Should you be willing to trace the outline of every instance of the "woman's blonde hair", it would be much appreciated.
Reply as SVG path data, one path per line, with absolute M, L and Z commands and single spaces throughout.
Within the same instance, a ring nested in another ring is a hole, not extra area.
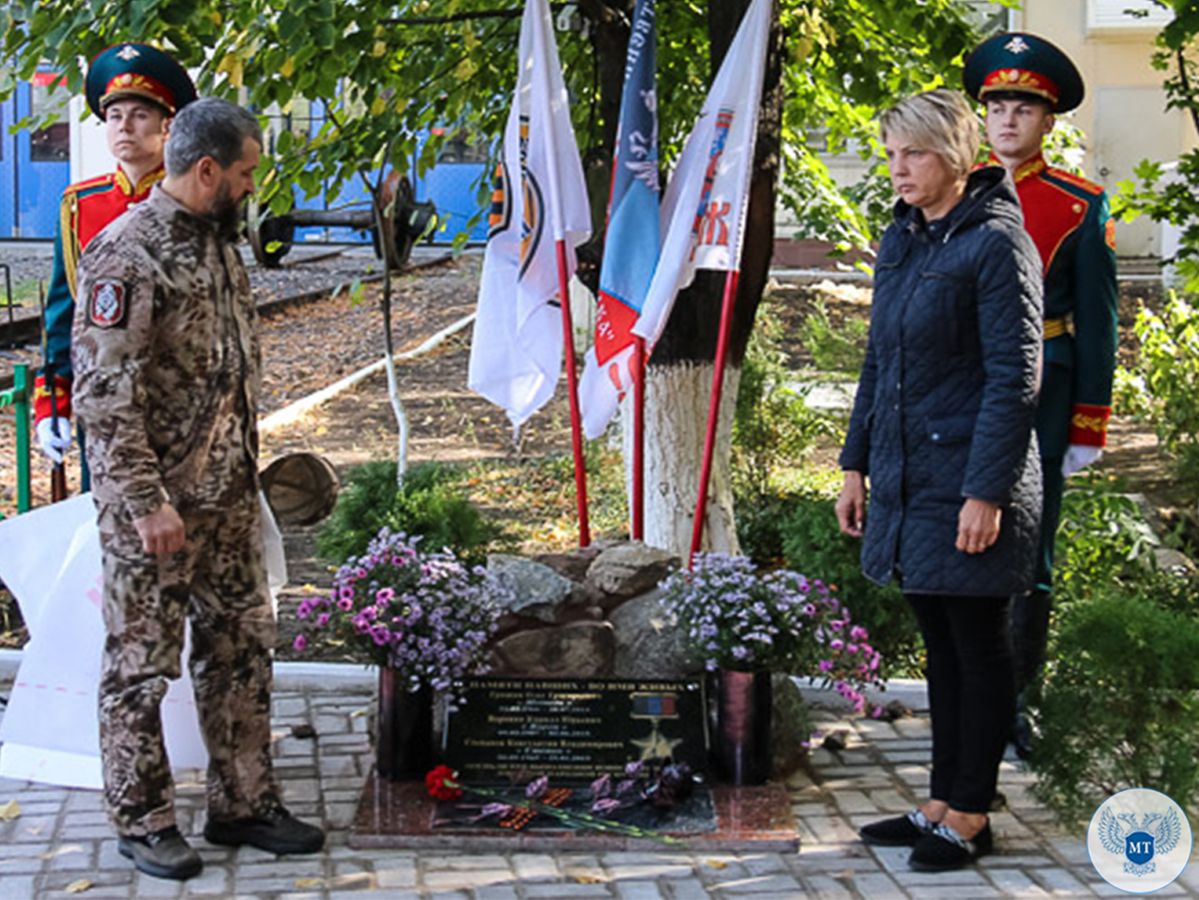
M 919 148 L 938 153 L 957 176 L 965 176 L 976 162 L 980 145 L 979 120 L 961 92 L 942 88 L 922 93 L 904 100 L 883 112 L 880 122 L 881 138 L 885 142 L 890 134 L 901 134 Z

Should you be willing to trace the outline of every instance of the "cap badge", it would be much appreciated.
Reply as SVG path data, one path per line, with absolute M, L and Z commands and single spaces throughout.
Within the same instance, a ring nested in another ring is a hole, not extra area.
M 142 54 L 134 47 L 130 45 L 125 45 L 116 53 L 117 57 L 125 61 L 129 61 L 138 57 Z
M 1004 45 L 1004 49 L 1015 55 L 1019 55 L 1031 49 L 1025 40 L 1020 36 L 1014 36 L 1008 43 Z

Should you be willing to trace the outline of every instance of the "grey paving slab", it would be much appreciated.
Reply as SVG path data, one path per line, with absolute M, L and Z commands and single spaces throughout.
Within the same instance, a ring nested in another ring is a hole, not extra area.
M 646 852 L 642 853 L 418 853 L 410 851 L 358 851 L 346 846 L 346 828 L 370 763 L 367 729 L 368 692 L 289 692 L 275 697 L 276 762 L 287 802 L 296 811 L 330 827 L 327 850 L 313 857 L 282 859 L 255 849 L 210 848 L 200 837 L 205 819 L 202 772 L 183 773 L 178 792 L 178 819 L 206 862 L 203 874 L 182 886 L 140 875 L 117 853 L 98 792 L 67 790 L 0 779 L 0 803 L 15 798 L 23 809 L 19 818 L 0 824 L 0 898 L 98 897 L 312 897 L 324 900 L 347 897 L 489 900 L 589 897 L 623 900 L 836 897 L 859 898 L 1116 896 L 1091 868 L 1081 837 L 1062 833 L 1029 791 L 1032 776 L 1019 761 L 1005 761 L 999 781 L 1008 806 L 993 816 L 999 851 L 968 870 L 939 874 L 916 873 L 908 869 L 906 848 L 867 848 L 857 840 L 856 828 L 875 817 L 900 813 L 925 794 L 928 778 L 928 719 L 853 722 L 818 710 L 821 731 L 844 730 L 848 746 L 840 751 L 814 750 L 808 767 L 787 780 L 803 841 L 799 854 Z M 1199 895 L 1199 867 L 1193 865 L 1164 896 Z M 316 740 L 292 737 L 291 725 L 311 721 L 320 732 Z M 93 883 L 83 894 L 65 894 L 68 885 L 83 878 Z

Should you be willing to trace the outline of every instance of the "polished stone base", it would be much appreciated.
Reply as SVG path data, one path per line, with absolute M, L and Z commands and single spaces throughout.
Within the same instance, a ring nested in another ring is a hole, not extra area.
M 395 782 L 379 779 L 372 770 L 364 787 L 347 843 L 354 849 L 392 848 L 485 851 L 519 850 L 549 852 L 581 851 L 666 850 L 745 852 L 749 851 L 798 852 L 799 835 L 786 790 L 780 785 L 746 787 L 710 786 L 712 804 L 715 811 L 714 826 L 697 833 L 668 834 L 677 842 L 668 844 L 653 839 L 543 826 L 516 831 L 489 824 L 468 829 L 456 823 L 452 828 L 435 827 L 439 804 L 429 797 L 423 782 Z

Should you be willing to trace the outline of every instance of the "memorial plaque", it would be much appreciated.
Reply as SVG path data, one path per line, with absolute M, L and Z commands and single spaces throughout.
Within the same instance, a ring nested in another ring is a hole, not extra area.
M 466 679 L 462 685 L 466 703 L 448 715 L 445 731 L 445 761 L 468 782 L 504 782 L 515 776 L 547 776 L 558 781 L 589 781 L 604 774 L 619 775 L 630 761 L 667 758 L 688 763 L 696 773 L 706 769 L 708 746 L 703 679 L 527 679 L 504 677 Z

